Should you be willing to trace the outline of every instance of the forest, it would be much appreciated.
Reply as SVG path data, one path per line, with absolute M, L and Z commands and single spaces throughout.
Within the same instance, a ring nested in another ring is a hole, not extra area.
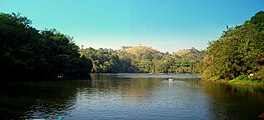
M 14 78 L 33 77 L 33 78 L 41 76 L 41 78 L 54 77 L 57 75 L 62 74 L 69 77 L 76 76 L 86 76 L 89 72 L 102 73 L 194 73 L 196 64 L 201 60 L 203 52 L 193 48 L 180 51 L 172 54 L 164 53 L 150 47 L 144 46 L 123 46 L 121 50 L 116 50 L 101 48 L 97 50 L 92 48 L 79 48 L 74 42 L 72 37 L 59 32 L 55 29 L 38 30 L 31 25 L 32 21 L 26 17 L 20 15 L 20 13 L 11 13 L 13 14 L 0 13 L 0 39 L 1 43 L 0 50 L 0 55 L 1 75 L 4 77 Z
M 201 71 L 200 71 L 205 79 L 209 79 L 218 80 L 222 79 L 227 80 L 237 79 L 238 80 L 255 80 L 257 81 L 264 80 L 264 21 L 264 11 L 260 11 L 255 14 L 250 20 L 246 20 L 242 25 L 238 25 L 234 27 L 231 27 L 224 31 L 221 37 L 217 40 L 210 42 L 208 48 L 206 49 L 204 57 L 202 61 L 198 66 Z
M 147 46 L 143 46 L 139 45 L 140 46 L 123 46 L 122 49 L 115 50 L 109 49 L 105 49 L 101 48 L 97 50 L 92 48 L 80 49 L 80 53 L 93 61 L 93 67 L 92 71 L 98 73 L 197 73 L 196 66 L 197 63 L 202 60 L 203 52 L 198 50 L 194 48 L 182 50 L 175 52 L 171 54 L 161 52 L 157 50 Z
M 55 78 L 57 74 L 62 74 L 68 77 L 79 76 L 83 76 L 88 75 L 92 68 L 92 61 L 84 56 L 81 56 L 79 52 L 79 48 L 73 41 L 72 37 L 66 35 L 61 33 L 54 29 L 38 30 L 31 26 L 32 21 L 26 17 L 20 15 L 19 13 L 17 14 L 12 13 L 12 14 L 0 13 L 0 68 L 1 77 L 6 78 L 6 77 L 11 78 L 10 80 L 29 78 L 36 78 L 40 79 L 45 78 Z
M 87 76 L 89 72 L 98 73 L 178 73 L 200 73 L 204 79 L 219 80 L 245 79 L 258 80 L 264 80 L 264 11 L 259 11 L 250 20 L 246 20 L 242 25 L 238 25 L 234 27 L 228 27 L 218 40 L 210 41 L 206 50 L 198 50 L 194 47 L 176 52 L 172 53 L 163 53 L 151 47 L 139 45 L 140 46 L 122 46 L 122 48 L 116 50 L 104 48 L 95 49 L 91 47 L 89 48 L 78 47 L 74 42 L 72 37 L 59 32 L 55 29 L 38 30 L 31 26 L 32 21 L 26 17 L 14 13 L 10 14 L 2 13 L 0 15 L 0 55 L 1 75 L 5 77 L 14 77 L 43 76 L 42 78 L 55 76 L 59 74 L 63 74 L 67 76 Z

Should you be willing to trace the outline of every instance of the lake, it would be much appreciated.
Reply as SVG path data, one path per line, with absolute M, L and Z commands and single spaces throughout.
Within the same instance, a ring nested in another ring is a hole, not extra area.
M 123 74 L 92 74 L 90 78 L 86 79 L 69 80 L 65 79 L 41 81 L 36 82 L 30 81 L 6 83 L 0 83 L 0 90 L 1 94 L 0 101 L 0 117 L 3 119 L 52 119 L 79 120 L 108 120 L 110 119 L 119 120 L 186 120 L 190 119 L 207 120 L 259 120 L 258 115 L 264 112 L 264 87 L 255 87 L 233 86 L 217 83 L 206 82 L 201 80 L 199 75 L 195 74 Z M 174 78 L 173 82 L 168 81 L 169 78 Z

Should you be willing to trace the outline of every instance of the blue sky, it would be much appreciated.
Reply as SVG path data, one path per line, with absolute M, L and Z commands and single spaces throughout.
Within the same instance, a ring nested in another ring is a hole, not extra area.
M 79 45 L 84 45 L 84 47 L 120 49 L 123 46 L 146 45 L 164 52 L 172 52 L 193 47 L 200 49 L 206 49 L 208 41 L 215 40 L 219 38 L 224 30 L 226 30 L 226 25 L 233 26 L 243 24 L 244 21 L 250 19 L 255 13 L 264 9 L 264 0 L 180 0 L 62 0 L 0 0 L 0 12 L 9 13 L 18 12 L 27 17 L 33 21 L 32 27 L 33 26 L 40 30 L 47 28 L 54 28 L 63 33 L 73 37 L 76 44 Z

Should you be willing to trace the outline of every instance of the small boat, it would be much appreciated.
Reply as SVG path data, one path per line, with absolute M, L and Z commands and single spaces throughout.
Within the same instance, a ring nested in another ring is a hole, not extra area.
M 62 77 L 63 79 L 63 74 L 58 74 L 57 78 L 61 79 Z
M 172 78 L 167 79 L 170 81 L 168 82 L 173 82 L 175 80 Z

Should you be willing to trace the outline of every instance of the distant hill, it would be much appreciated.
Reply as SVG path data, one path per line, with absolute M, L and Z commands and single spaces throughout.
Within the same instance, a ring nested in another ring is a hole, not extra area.
M 122 47 L 124 48 L 122 49 L 128 53 L 133 54 L 137 54 L 141 55 L 147 53 L 161 53 L 161 52 L 157 50 L 147 46 L 129 46 L 127 47 Z
M 180 50 L 176 52 L 172 53 L 175 55 L 182 56 L 190 54 L 195 54 L 200 52 L 200 51 L 193 47 L 190 49 L 186 49 Z
M 97 50 L 92 48 L 86 49 L 81 50 L 81 54 L 86 56 L 92 59 L 93 63 L 93 72 L 102 73 L 108 73 L 115 72 L 113 73 L 123 72 L 127 73 L 131 72 L 144 73 L 196 73 L 195 66 L 196 68 L 196 64 L 200 62 L 202 57 L 202 52 L 194 48 L 179 51 L 173 54 L 165 53 L 159 51 L 147 46 L 143 46 L 122 46 L 122 49 L 117 50 L 105 49 L 101 48 Z
M 193 47 L 190 49 L 186 49 L 180 50 L 171 54 L 179 56 L 181 56 L 181 57 L 186 59 L 187 60 L 193 60 L 198 61 L 202 59 L 204 52 L 205 51 L 200 51 Z
M 195 61 L 199 61 L 201 60 L 204 53 L 204 51 L 200 51 L 193 47 L 189 49 L 186 49 L 180 50 L 171 54 L 161 52 L 156 49 L 150 48 L 152 47 L 144 46 L 123 46 L 122 52 L 123 51 L 130 54 L 135 55 L 140 58 L 141 57 L 148 58 L 146 59 L 153 58 L 160 58 L 166 54 L 170 56 L 178 56 L 184 59 L 189 60 Z

